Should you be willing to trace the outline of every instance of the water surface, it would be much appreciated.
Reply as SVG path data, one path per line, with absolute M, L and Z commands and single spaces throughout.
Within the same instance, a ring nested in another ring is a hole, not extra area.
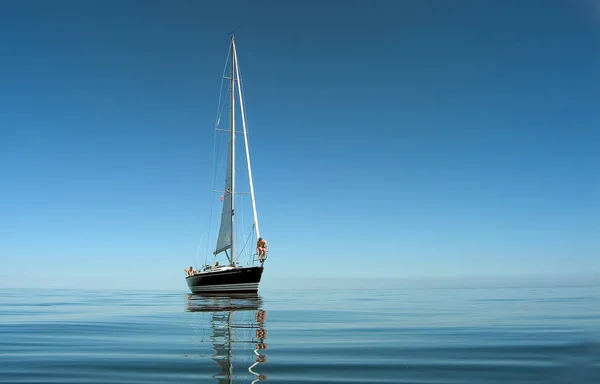
M 0 383 L 249 383 L 261 381 L 278 383 L 600 383 L 600 291 L 599 287 L 567 288 L 424 289 L 276 291 L 266 290 L 255 296 L 206 297 L 179 292 L 173 293 L 124 291 L 32 290 L 0 290 Z

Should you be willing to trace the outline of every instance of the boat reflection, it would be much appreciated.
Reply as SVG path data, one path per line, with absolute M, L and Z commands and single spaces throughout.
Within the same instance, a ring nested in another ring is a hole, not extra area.
M 264 352 L 268 347 L 264 340 L 269 336 L 265 327 L 266 319 L 266 311 L 262 309 L 262 298 L 257 294 L 187 294 L 185 298 L 186 312 L 200 312 L 209 316 L 211 333 L 207 340 L 201 338 L 200 343 L 208 342 L 212 344 L 213 353 L 211 358 L 221 370 L 213 376 L 220 384 L 233 383 L 234 377 L 237 381 L 248 376 L 248 382 L 255 383 L 262 380 L 266 380 L 266 376 L 259 373 L 255 370 L 259 364 L 268 362 Z M 234 373 L 234 366 L 238 371 Z

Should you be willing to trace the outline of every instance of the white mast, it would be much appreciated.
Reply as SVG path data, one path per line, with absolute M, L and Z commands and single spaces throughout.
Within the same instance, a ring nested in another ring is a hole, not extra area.
M 236 62 L 234 44 L 234 37 L 232 34 L 232 52 L 231 75 L 230 94 L 231 92 L 230 119 L 231 152 L 231 230 L 231 256 L 230 261 L 233 266 L 235 263 L 235 253 L 234 246 L 235 242 L 234 235 L 234 216 L 235 194 L 235 110 L 235 86 L 234 71 Z
M 243 129 L 244 136 L 248 170 L 250 191 L 252 205 L 255 230 L 256 235 L 257 239 L 260 237 L 259 226 L 258 222 L 256 205 L 254 192 L 249 150 L 244 105 L 242 97 L 241 81 L 239 71 L 239 64 L 237 58 L 237 54 L 235 46 L 235 42 L 232 41 L 232 45 L 233 55 L 232 55 L 235 59 L 235 67 L 239 97 Z

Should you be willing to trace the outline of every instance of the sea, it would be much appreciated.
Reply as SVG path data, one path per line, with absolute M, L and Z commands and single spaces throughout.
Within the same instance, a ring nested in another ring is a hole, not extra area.
M 355 289 L 330 287 L 298 289 L 263 289 L 256 295 L 191 295 L 187 290 L 161 291 L 54 289 L 0 289 L 0 383 L 258 383 L 420 383 L 424 384 L 485 383 L 600 383 L 600 286 L 589 286 L 485 287 L 396 287 Z

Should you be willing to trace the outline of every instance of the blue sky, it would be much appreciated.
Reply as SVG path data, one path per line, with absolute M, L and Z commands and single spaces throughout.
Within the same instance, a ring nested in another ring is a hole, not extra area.
M 456 276 L 523 276 L 600 274 L 600 6 L 596 1 L 367 1 L 127 2 L 26 1 L 0 3 L 0 226 L 0 285 L 103 286 L 147 286 L 185 290 L 183 267 L 196 261 L 196 249 L 206 225 L 212 173 L 213 130 L 222 72 L 231 30 L 235 29 L 245 93 L 256 194 L 262 235 L 270 242 L 270 256 L 264 278 L 266 285 L 286 277 L 401 278 Z

